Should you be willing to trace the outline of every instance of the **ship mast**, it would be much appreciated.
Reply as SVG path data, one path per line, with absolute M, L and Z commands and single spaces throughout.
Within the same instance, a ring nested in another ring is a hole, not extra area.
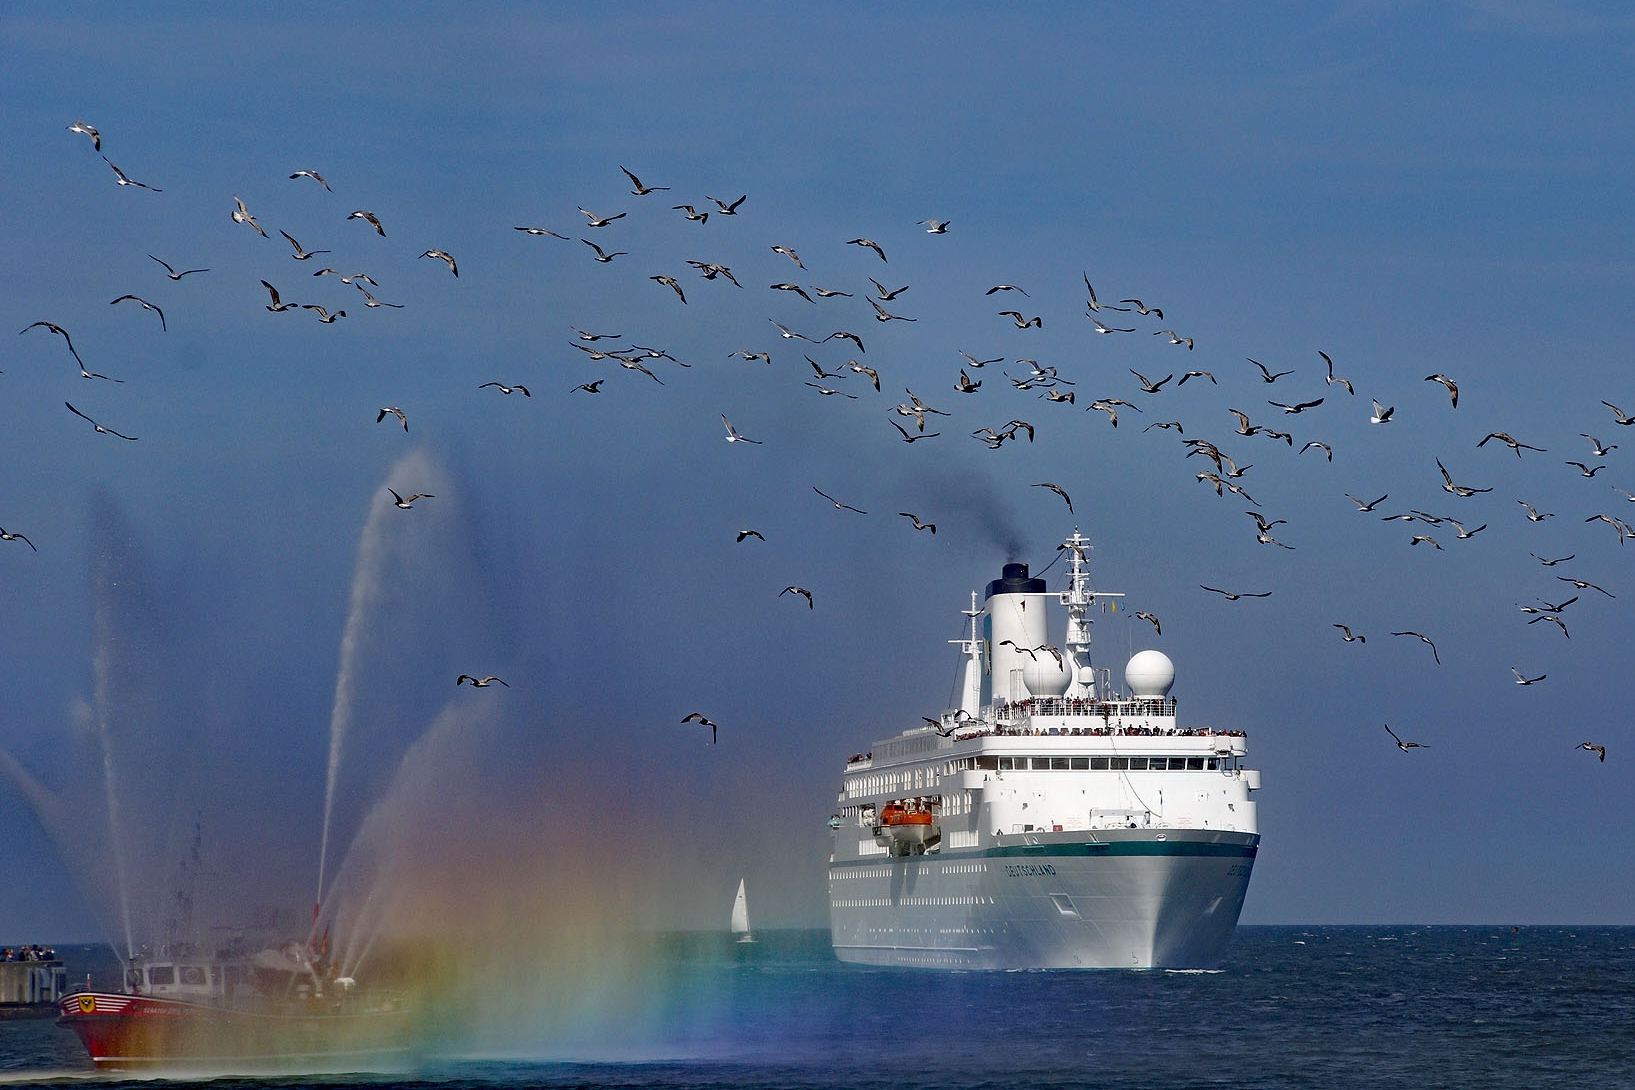
M 981 655 L 983 642 L 979 635 L 978 619 L 984 611 L 978 606 L 977 592 L 973 590 L 971 594 L 971 608 L 961 612 L 972 620 L 969 638 L 947 641 L 958 646 L 965 659 L 960 700 L 957 709 L 971 716 L 980 715 L 981 685 Z
M 1091 664 L 1090 649 L 1091 643 L 1089 609 L 1098 598 L 1115 599 L 1124 597 L 1123 593 L 1097 592 L 1091 589 L 1088 557 L 1091 541 L 1076 529 L 1061 548 L 1069 551 L 1068 588 L 1060 594 L 1060 600 L 1067 610 L 1068 620 L 1064 643 L 1067 654 L 1073 665 L 1073 678 L 1067 696 L 1088 699 L 1107 699 L 1111 693 L 1098 693 L 1094 669 Z

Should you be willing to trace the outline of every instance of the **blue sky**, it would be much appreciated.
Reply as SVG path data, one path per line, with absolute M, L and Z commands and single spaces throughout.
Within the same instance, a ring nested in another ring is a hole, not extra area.
M 1635 922 L 1619 828 L 1632 735 L 1621 708 L 1635 552 L 1594 514 L 1633 515 L 1635 438 L 1600 401 L 1635 409 L 1628 345 L 1633 19 L 1613 5 L 1352 4 L 1267 6 L 829 8 L 536 6 L 130 10 L 15 4 L 4 7 L 4 310 L 12 328 L 55 321 L 103 381 L 81 379 L 59 338 L 33 328 L 0 350 L 0 525 L 36 543 L 0 542 L 0 744 L 68 808 L 54 830 L 17 790 L 0 793 L 6 841 L 8 941 L 91 937 L 112 928 L 99 730 L 112 739 L 131 879 L 156 900 L 197 837 L 216 901 L 300 906 L 312 897 L 342 636 L 356 613 L 350 731 L 335 795 L 340 844 L 367 821 L 442 832 L 490 868 L 466 887 L 477 902 L 565 873 L 582 889 L 608 883 L 643 926 L 718 926 L 741 874 L 768 925 L 822 925 L 827 819 L 843 758 L 947 703 L 967 596 L 1014 557 L 1042 566 L 1076 524 L 1095 540 L 1097 584 L 1162 617 L 1163 637 L 1121 615 L 1097 620 L 1101 666 L 1155 645 L 1176 660 L 1182 720 L 1248 730 L 1265 838 L 1245 922 Z M 1292 551 L 1257 545 L 1245 503 L 1215 497 L 1163 419 L 1255 466 L 1241 480 Z M 670 351 L 648 378 L 573 350 L 573 326 Z M 1097 335 L 1084 316 L 1084 274 L 1104 302 L 1139 296 L 1167 316 L 1111 315 L 1139 333 Z M 939 438 L 904 446 L 888 421 L 907 388 L 941 410 Z M 1057 367 L 1078 403 L 1054 405 L 1009 384 L 1022 357 Z M 1571 638 L 1516 609 L 1573 595 L 1560 573 L 1597 583 L 1562 614 Z M 880 371 L 881 393 L 850 371 L 819 397 L 803 353 L 830 369 L 856 358 Z M 348 317 L 267 313 L 260 280 Z M 1488 527 L 1474 537 L 1378 517 L 1413 508 Z M 743 195 L 738 215 L 688 223 L 670 205 Z M 1038 437 L 990 451 L 968 433 L 1021 418 Z M 1295 446 L 1235 435 L 1231 407 L 1295 435 Z M 119 186 L 72 120 L 97 126 L 107 158 L 160 193 Z M 867 349 L 781 340 L 769 319 L 812 335 L 855 331 Z M 875 322 L 868 277 L 908 290 L 886 307 L 916 322 Z M 993 358 L 978 393 L 955 392 L 962 351 Z M 1216 376 L 1144 396 L 1136 380 L 1197 368 Z M 383 309 L 315 268 L 370 273 Z M 789 280 L 853 293 L 811 304 L 766 285 Z M 1085 403 L 1109 395 L 1139 403 L 1114 429 Z M 744 286 L 700 279 L 687 259 L 726 263 Z M 723 725 L 719 747 L 678 720 L 697 709 Z M 510 689 L 454 690 L 460 672 L 502 675 Z M 1222 602 L 1198 584 L 1275 592 L 1263 601 Z M 1442 492 L 1438 458 L 1458 481 L 1494 491 L 1465 499 Z M 435 494 L 408 512 L 385 506 L 387 487 Z M 1383 722 L 1431 747 L 1404 756 L 1380 730 Z M 170 282 L 148 255 L 210 272 Z M 330 255 L 294 262 L 279 229 Z M 272 237 L 230 221 L 236 194 Z M 95 434 L 63 401 L 139 441 Z M 1044 326 L 1023 331 L 996 313 L 1013 303 Z M 724 444 L 720 414 L 764 445 Z M 632 196 L 620 165 L 668 192 Z M 1320 398 L 1322 406 L 1291 417 L 1266 403 Z M 165 309 L 157 316 L 110 300 L 130 291 Z M 1032 483 L 1049 480 L 1072 493 L 1076 515 Z M 1322 350 L 1357 391 L 1325 385 Z M 382 405 L 403 406 L 411 427 L 374 422 Z M 1518 458 L 1488 431 L 1548 449 Z M 789 583 L 813 589 L 816 609 L 777 594 Z M 1397 409 L 1390 425 L 1368 424 L 1372 398 Z M 1295 374 L 1266 386 L 1246 358 Z M 629 255 L 598 265 L 581 237 Z M 531 398 L 476 388 L 489 380 L 529 386 Z M 901 509 L 939 524 L 937 536 L 913 532 Z M 870 513 L 835 512 L 814 485 Z M 577 207 L 625 218 L 590 229 Z M 1344 497 L 1391 497 L 1369 516 Z M 1459 407 L 1425 374 L 1457 380 Z M 374 210 L 387 237 L 346 215 Z M 1597 459 L 1584 431 L 1621 448 Z M 676 276 L 688 303 L 648 277 Z M 1555 514 L 1531 524 L 1516 500 Z M 1566 459 L 1607 466 L 1587 480 Z

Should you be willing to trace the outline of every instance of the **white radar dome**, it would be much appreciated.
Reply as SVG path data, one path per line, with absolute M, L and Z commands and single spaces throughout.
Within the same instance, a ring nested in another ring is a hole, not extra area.
M 1125 682 L 1132 695 L 1137 698 L 1160 699 L 1166 697 L 1175 680 L 1175 666 L 1168 656 L 1158 650 L 1148 649 L 1137 653 L 1128 660 L 1125 670 Z
M 1060 662 L 1047 651 L 1039 651 L 1034 660 L 1023 665 L 1023 681 L 1031 695 L 1042 697 L 1058 697 L 1064 695 L 1073 680 L 1072 663 L 1065 658 Z

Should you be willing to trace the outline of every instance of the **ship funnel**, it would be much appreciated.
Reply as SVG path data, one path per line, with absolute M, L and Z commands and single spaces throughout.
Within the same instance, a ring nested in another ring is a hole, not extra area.
M 990 665 L 983 679 L 983 703 L 1015 702 L 1027 699 L 1032 694 L 1024 678 L 1028 669 L 1044 659 L 1051 659 L 1051 666 L 1056 665 L 1050 652 L 1034 650 L 1048 643 L 1045 580 L 1030 577 L 1026 563 L 1008 563 L 1003 566 L 1001 578 L 989 582 L 984 610 L 984 632 Z

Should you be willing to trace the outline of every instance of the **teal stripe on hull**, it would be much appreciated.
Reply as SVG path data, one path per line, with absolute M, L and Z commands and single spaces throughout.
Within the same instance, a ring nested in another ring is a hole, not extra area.
M 1220 857 L 1255 858 L 1259 845 L 1204 842 L 1117 841 L 1113 842 L 1087 842 L 1000 846 L 984 849 L 943 850 L 929 855 L 892 857 L 880 856 L 832 862 L 830 868 L 879 865 L 914 860 L 920 862 L 1023 857 Z

